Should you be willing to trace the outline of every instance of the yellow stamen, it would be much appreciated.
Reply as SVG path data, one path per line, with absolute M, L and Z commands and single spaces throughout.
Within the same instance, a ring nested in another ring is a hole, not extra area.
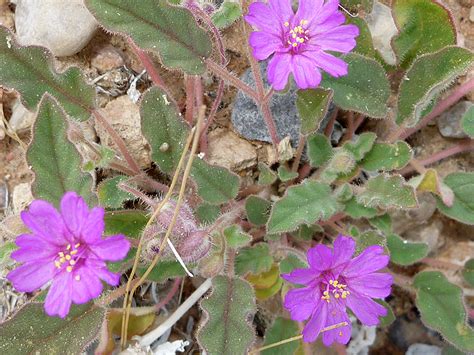
M 67 255 L 65 256 L 66 260 L 71 260 L 71 256 L 69 255 Z
M 342 336 L 343 334 L 341 330 L 339 333 L 339 336 Z
M 331 283 L 331 285 L 335 282 L 331 279 L 329 282 L 330 285 Z
M 76 281 L 80 281 L 80 275 L 76 275 L 75 278 Z
M 336 299 L 339 299 L 340 298 L 340 294 L 336 293 L 335 296 Z
M 61 267 L 61 263 L 59 261 L 55 261 L 54 263 L 57 268 L 60 268 Z
M 289 26 L 289 22 L 288 21 L 284 23 L 284 26 L 287 27 Z
M 299 44 L 296 43 L 292 43 L 292 46 L 295 47 Z
M 68 250 L 72 249 L 71 248 L 71 246 L 69 243 L 66 248 Z
M 67 272 L 71 272 L 73 268 L 72 266 L 67 266 L 66 270 Z
M 78 248 L 80 245 L 80 243 L 78 243 L 73 246 L 76 248 Z
M 336 279 L 333 283 L 334 286 L 337 287 L 338 287 L 337 284 L 338 286 L 338 282 Z
M 70 254 L 73 255 L 77 254 L 78 251 L 77 250 L 73 250 L 73 252 L 72 250 Z
M 70 260 L 69 263 L 71 265 L 75 265 L 76 263 L 76 261 L 74 260 Z
M 64 263 L 65 262 L 65 258 L 63 257 L 62 256 L 59 260 L 60 263 Z
M 63 252 L 59 252 L 58 254 L 60 257 L 64 257 L 64 253 Z

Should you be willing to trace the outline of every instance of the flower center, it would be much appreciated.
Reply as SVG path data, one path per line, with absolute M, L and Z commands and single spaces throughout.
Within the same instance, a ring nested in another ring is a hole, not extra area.
M 65 250 L 60 252 L 58 252 L 58 256 L 55 260 L 54 263 L 56 267 L 56 268 L 60 269 L 67 264 L 66 269 L 67 272 L 72 272 L 74 265 L 76 265 L 78 257 L 78 248 L 80 247 L 80 243 L 78 243 L 74 245 L 68 244 Z M 78 275 L 77 277 L 76 275 L 76 281 L 77 279 Z
M 301 20 L 299 24 L 291 29 L 288 34 L 288 38 L 287 43 L 295 50 L 299 49 L 301 45 L 308 41 L 309 39 L 308 34 L 309 36 L 309 30 L 307 30 L 304 26 L 308 25 L 308 20 Z M 285 22 L 283 26 L 288 27 L 290 26 L 289 22 Z
M 327 303 L 329 303 L 332 296 L 336 299 L 343 298 L 341 299 L 346 299 L 349 294 L 350 296 L 350 292 L 347 290 L 347 285 L 338 282 L 338 280 L 332 280 L 332 278 L 326 286 L 326 289 L 321 297 L 321 299 L 326 300 Z

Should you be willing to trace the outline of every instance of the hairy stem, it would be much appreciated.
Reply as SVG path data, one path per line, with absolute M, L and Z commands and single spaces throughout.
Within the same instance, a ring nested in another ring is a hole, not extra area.
M 194 76 L 191 76 L 185 75 L 185 80 L 186 100 L 186 104 L 185 119 L 191 126 L 193 123 L 194 116 L 195 94 Z
M 154 308 L 158 311 L 163 307 L 167 305 L 175 295 L 177 292 L 182 281 L 182 279 L 180 278 L 176 278 L 173 282 L 171 289 L 163 300 L 158 303 Z

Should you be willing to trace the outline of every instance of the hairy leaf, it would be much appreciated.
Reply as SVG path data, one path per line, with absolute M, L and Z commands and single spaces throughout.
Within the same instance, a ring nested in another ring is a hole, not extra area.
M 417 290 L 416 304 L 421 314 L 422 321 L 428 326 L 440 332 L 443 337 L 462 351 L 469 352 L 474 352 L 474 330 L 466 323 L 466 310 L 462 300 L 462 290 L 457 286 L 449 282 L 442 273 L 435 271 L 425 271 L 416 275 L 414 279 L 414 285 Z
M 255 290 L 256 296 L 258 300 L 264 300 L 269 298 L 275 295 L 280 289 L 284 281 L 280 278 L 279 266 L 275 263 L 270 270 L 260 273 L 256 275 L 251 274 L 247 275 L 246 279 L 251 283 Z
M 213 205 L 206 202 L 202 202 L 204 203 L 199 204 L 195 211 L 195 214 L 198 220 L 202 223 L 206 225 L 209 225 L 215 221 L 219 216 L 221 212 L 219 206 Z
M 204 311 L 205 317 L 197 333 L 197 339 L 201 347 L 210 355 L 239 354 L 243 354 L 247 353 L 255 338 L 255 333 L 250 324 L 250 320 L 256 312 L 255 298 L 253 289 L 249 283 L 240 278 L 231 278 L 223 276 L 218 276 L 213 279 L 213 284 L 212 293 L 201 301 L 201 307 Z
M 366 218 L 371 218 L 377 215 L 378 212 L 376 208 L 365 206 L 361 204 L 358 203 L 356 197 L 352 197 L 345 205 L 345 207 L 344 212 L 352 218 L 357 219 L 365 217 Z
M 263 345 L 269 345 L 299 335 L 299 330 L 298 326 L 296 322 L 282 317 L 278 317 L 274 322 L 270 328 L 266 330 L 265 336 L 265 340 Z M 262 351 L 261 354 L 264 355 L 293 355 L 298 347 L 301 343 L 301 340 L 281 345 L 277 347 Z
M 212 16 L 212 20 L 216 27 L 220 29 L 223 29 L 228 27 L 242 16 L 242 10 L 240 4 L 236 2 L 224 1 L 218 10 Z
M 249 272 L 253 274 L 258 274 L 262 272 L 267 271 L 271 268 L 273 262 L 273 258 L 270 254 L 269 247 L 267 243 L 259 243 L 250 247 L 246 247 L 239 250 L 236 256 L 235 261 L 235 268 L 236 274 L 240 275 L 244 275 Z
M 129 238 L 138 239 L 140 236 L 145 226 L 148 221 L 147 215 L 142 211 L 136 210 L 123 210 L 119 211 L 107 212 L 104 217 L 105 225 L 105 234 L 108 235 L 119 234 L 123 234 Z
M 371 171 L 376 171 L 380 170 L 385 171 L 397 170 L 406 166 L 412 157 L 413 153 L 410 146 L 405 141 L 399 141 L 393 144 L 383 143 L 376 143 L 366 155 L 362 161 L 361 166 L 364 170 Z
M 58 100 L 68 115 L 80 121 L 88 120 L 90 111 L 95 102 L 95 89 L 91 86 L 87 85 L 78 67 L 71 67 L 62 73 L 58 73 L 52 68 L 53 56 L 44 48 L 35 46 L 31 47 L 19 47 L 14 39 L 14 35 L 5 28 L 0 26 L 0 85 L 15 89 L 21 93 L 23 102 L 28 109 L 35 111 L 43 95 L 47 92 Z
M 330 160 L 333 153 L 333 149 L 329 140 L 325 135 L 321 134 L 314 134 L 309 137 L 307 145 L 308 145 L 308 156 L 310 160 L 311 166 L 315 167 L 319 167 L 325 164 Z
M 347 17 L 349 23 L 356 25 L 359 29 L 359 35 L 357 38 L 357 44 L 353 51 L 367 57 L 375 59 L 377 58 L 377 53 L 374 47 L 373 42 L 372 36 L 369 28 L 365 20 L 359 17 Z
M 326 115 L 333 96 L 333 90 L 316 89 L 300 90 L 297 93 L 296 105 L 301 122 L 301 133 L 305 135 L 313 133 L 318 129 L 322 121 Z
M 323 76 L 322 87 L 334 90 L 334 103 L 338 106 L 343 109 L 362 113 L 368 116 L 376 118 L 385 118 L 388 108 L 387 103 L 390 93 L 390 86 L 384 69 L 380 63 L 373 59 L 367 58 L 358 54 L 353 53 L 344 56 L 343 58 L 349 65 L 347 76 L 336 78 L 332 77 L 327 74 Z
M 462 118 L 461 125 L 463 131 L 472 138 L 474 138 L 474 105 L 472 105 L 463 116 Z
M 99 204 L 107 208 L 116 209 L 123 207 L 124 202 L 135 198 L 134 195 L 122 190 L 117 185 L 129 179 L 125 176 L 117 176 L 105 180 L 100 183 L 97 189 L 97 192 L 99 200 Z
M 350 141 L 346 142 L 343 146 L 344 149 L 352 153 L 356 161 L 362 160 L 367 153 L 371 151 L 372 148 L 377 137 L 375 133 L 369 132 L 365 132 L 360 135 L 356 137 L 354 141 Z
M 392 324 L 395 320 L 396 318 L 392 309 L 390 305 L 386 302 L 382 300 L 379 299 L 375 300 L 375 301 L 383 306 L 387 309 L 387 315 L 383 317 L 380 318 L 380 326 L 383 327 L 387 327 Z
M 170 278 L 173 278 L 187 276 L 182 266 L 178 261 L 172 260 L 164 260 L 158 262 L 147 277 L 147 280 L 160 283 L 165 281 Z M 144 274 L 147 268 L 148 267 L 139 267 L 136 273 L 140 276 Z
M 405 266 L 413 264 L 418 261 L 424 258 L 428 253 L 428 245 L 425 243 L 417 243 L 411 242 L 404 240 L 396 234 L 389 234 L 387 237 L 387 246 L 390 252 L 390 260 L 394 263 Z
M 393 6 L 393 16 L 400 31 L 399 35 L 393 39 L 393 47 L 401 65 L 406 68 L 419 56 L 426 53 L 432 53 L 446 46 L 456 44 L 456 32 L 453 20 L 450 15 L 447 9 L 438 2 L 431 0 L 396 0 Z
M 252 195 L 247 198 L 245 205 L 245 208 L 248 220 L 252 223 L 257 226 L 261 226 L 266 224 L 268 220 L 271 206 L 271 203 L 265 199 L 257 196 Z
M 462 273 L 464 280 L 472 287 L 474 287 L 474 259 L 469 259 L 465 264 Z
M 390 176 L 380 175 L 369 180 L 366 184 L 364 191 L 356 197 L 358 202 L 368 207 L 379 207 L 385 209 L 392 207 L 399 208 L 412 208 L 417 206 L 417 200 L 413 187 L 405 183 L 404 179 L 398 175 Z
M 280 165 L 277 171 L 279 179 L 283 182 L 286 182 L 295 179 L 297 176 L 298 178 L 298 173 L 289 169 L 283 165 Z
M 48 316 L 43 309 L 44 305 L 41 303 L 29 303 L 23 307 L 10 319 L 2 324 L 0 328 L 0 353 L 5 354 L 33 354 L 37 353 L 46 354 L 51 354 L 82 353 L 87 346 L 97 338 L 101 326 L 104 320 L 106 311 L 103 308 L 97 307 L 90 303 L 79 305 L 73 305 L 67 317 L 64 319 Z
M 387 213 L 380 216 L 377 216 L 370 219 L 368 221 L 372 226 L 378 229 L 384 233 L 386 235 L 388 235 L 392 233 L 392 221 L 391 216 Z
M 227 246 L 234 249 L 238 249 L 247 245 L 251 242 L 252 236 L 242 231 L 241 227 L 235 224 L 228 227 L 223 232 L 227 242 Z
M 290 187 L 282 198 L 274 204 L 267 226 L 268 233 L 272 234 L 291 231 L 295 230 L 298 226 L 304 223 L 309 224 L 314 223 L 319 220 L 325 220 L 329 218 L 342 208 L 332 194 L 331 188 L 327 185 L 310 180 L 306 180 L 302 184 Z
M 438 199 L 437 208 L 444 214 L 449 217 L 466 224 L 474 225 L 474 173 L 456 172 L 458 173 L 453 173 L 445 177 L 444 182 L 454 193 L 454 201 L 451 207 L 446 206 L 440 199 Z
M 259 163 L 258 166 L 259 171 L 258 182 L 259 185 L 270 185 L 274 183 L 277 179 L 277 175 L 273 170 L 263 163 Z
M 58 206 L 63 195 L 68 191 L 75 191 L 84 198 L 89 205 L 95 205 L 96 197 L 92 192 L 93 180 L 90 174 L 82 172 L 81 168 L 82 162 L 81 156 L 67 136 L 67 120 L 62 110 L 52 98 L 45 96 L 41 103 L 33 129 L 33 140 L 27 151 L 27 159 L 35 174 L 35 178 L 32 188 L 34 196 L 48 201 Z
M 453 47 L 447 47 L 435 53 L 423 55 L 415 60 L 402 80 L 399 90 L 397 124 L 409 127 L 416 126 L 425 110 L 436 97 L 444 90 L 459 76 L 465 73 L 474 62 L 474 56 L 472 52 L 464 48 L 452 46 Z
M 454 199 L 454 193 L 441 179 L 438 175 L 438 172 L 434 169 L 427 169 L 424 173 L 413 178 L 408 182 L 415 187 L 417 191 L 425 192 L 429 192 L 434 194 L 440 197 L 444 204 L 449 207 L 453 205 Z
M 126 36 L 131 36 L 138 46 L 143 49 L 160 55 L 163 65 L 170 68 L 180 69 L 189 74 L 202 74 L 205 70 L 205 59 L 211 55 L 212 47 L 209 35 L 197 25 L 192 15 L 187 9 L 170 5 L 164 0 L 142 0 L 138 7 L 136 2 L 127 0 L 86 0 L 86 5 L 91 12 L 104 27 L 109 31 L 122 34 Z
M 299 257 L 292 253 L 289 253 L 288 256 L 281 261 L 279 267 L 280 267 L 280 271 L 282 274 L 291 273 L 294 269 L 299 268 L 307 268 L 308 266 L 305 261 L 301 260 Z

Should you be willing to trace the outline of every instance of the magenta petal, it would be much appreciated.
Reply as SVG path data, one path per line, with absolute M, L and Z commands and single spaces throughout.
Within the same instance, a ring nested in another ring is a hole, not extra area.
M 347 75 L 348 71 L 348 64 L 341 59 L 334 56 L 321 51 L 319 52 L 312 52 L 311 56 L 312 55 L 315 61 L 317 66 L 325 71 L 332 76 L 337 77 Z
M 366 274 L 347 279 L 347 283 L 350 284 L 350 288 L 355 291 L 359 294 L 363 296 L 374 298 L 384 298 L 388 296 L 391 292 L 391 286 L 393 283 L 393 278 L 391 274 L 385 273 L 369 273 L 371 274 Z
M 262 2 L 257 1 L 250 4 L 248 14 L 244 17 L 245 21 L 259 30 L 272 34 L 278 35 L 283 24 L 278 19 L 275 15 L 270 6 Z
M 342 264 L 350 261 L 352 256 L 355 252 L 356 244 L 353 238 L 344 236 L 340 234 L 334 242 L 334 246 L 333 250 L 334 256 L 333 267 L 336 267 Z
M 55 316 L 56 315 L 64 319 L 69 312 L 72 301 L 72 273 L 68 272 L 62 272 L 55 277 L 47 295 L 44 306 L 47 314 L 51 316 Z
M 124 235 L 114 235 L 101 240 L 90 245 L 91 251 L 101 259 L 108 261 L 118 261 L 124 258 L 127 254 L 130 248 L 130 243 Z
M 329 0 L 327 1 L 326 1 L 321 10 L 316 18 L 317 23 L 321 24 L 336 14 L 339 13 L 338 10 L 339 4 L 339 0 Z
M 315 269 L 319 271 L 323 271 L 328 269 L 331 267 L 333 258 L 331 249 L 325 245 L 320 244 L 309 249 L 307 254 L 308 262 L 311 268 Z
M 294 15 L 294 13 L 291 6 L 292 1 L 290 0 L 269 0 L 269 2 L 268 3 L 273 12 L 275 17 L 279 19 L 279 23 L 283 26 L 284 22 L 289 21 Z
M 39 262 L 35 261 L 35 262 L 26 263 L 9 272 L 7 278 L 13 285 L 16 290 L 22 292 L 31 292 L 41 287 L 53 278 L 56 271 L 53 261 Z
M 287 281 L 296 284 L 307 284 L 314 281 L 319 277 L 320 273 L 314 270 L 314 269 L 309 268 L 307 269 L 294 269 L 291 273 L 287 274 L 282 274 L 281 277 Z
M 83 226 L 87 220 L 89 215 L 89 210 L 87 205 L 82 197 L 75 192 L 68 192 L 64 194 L 61 200 L 61 214 L 65 222 L 67 227 L 72 234 L 76 235 L 80 235 L 81 230 Z
M 94 243 L 101 240 L 105 228 L 104 217 L 105 212 L 103 208 L 98 207 L 94 207 L 90 212 L 87 219 L 82 227 L 81 236 L 82 240 L 88 243 Z
M 20 248 L 16 250 L 11 254 L 11 258 L 19 262 L 27 262 L 40 260 L 45 259 L 53 260 L 57 254 L 58 248 L 54 245 L 39 237 L 35 235 L 27 234 L 23 234 L 16 238 L 15 242 Z
M 341 344 L 347 344 L 351 337 L 351 322 L 346 312 L 344 305 L 340 304 L 336 301 L 337 302 L 330 302 L 328 305 L 328 311 L 326 323 L 326 327 L 332 326 L 343 322 L 347 322 L 347 325 L 330 330 L 323 333 L 322 338 L 324 346 L 329 346 L 335 341 Z
M 301 288 L 293 289 L 288 292 L 285 297 L 284 303 L 284 307 L 290 312 L 291 319 L 297 321 L 301 321 L 305 320 L 311 316 L 320 301 L 321 294 L 318 291 L 311 287 L 306 288 Z
M 313 36 L 324 32 L 344 24 L 345 20 L 346 20 L 345 16 L 341 13 L 337 12 L 329 18 L 323 23 L 315 22 L 311 23 L 309 29 L 311 31 L 311 35 Z M 317 16 L 316 19 L 317 21 Z
M 357 294 L 357 293 L 352 292 L 346 299 L 347 305 L 353 312 L 358 319 L 365 325 L 370 326 L 379 324 L 379 317 L 387 316 L 387 310 L 381 305 L 377 303 L 371 299 Z
M 306 325 L 302 333 L 304 342 L 311 342 L 315 341 L 323 328 L 327 322 L 327 302 L 319 302 L 318 306 L 314 310 L 309 321 Z
M 90 258 L 86 260 L 86 267 L 90 270 L 94 272 L 98 277 L 107 283 L 112 286 L 118 286 L 120 279 L 120 273 L 114 273 L 108 270 L 105 262 L 101 260 Z
M 296 55 L 292 57 L 292 70 L 295 81 L 298 87 L 302 89 L 314 88 L 318 86 L 321 80 L 321 75 L 318 69 L 314 60 L 304 55 Z
M 362 253 L 351 261 L 343 272 L 343 276 L 349 278 L 371 273 L 386 267 L 389 261 L 389 256 L 382 254 L 385 252 L 381 246 L 371 246 L 366 248 Z
M 267 70 L 268 80 L 272 85 L 275 90 L 283 90 L 286 86 L 291 69 L 291 61 L 292 55 L 288 53 L 276 53 L 269 62 Z
M 53 244 L 58 245 L 66 244 L 68 242 L 66 238 L 66 228 L 61 216 L 51 203 L 41 200 L 35 200 L 30 205 L 28 211 L 24 211 L 21 213 L 21 217 L 25 225 L 36 235 L 42 238 L 46 241 Z
M 298 9 L 296 13 L 294 23 L 298 25 L 301 20 L 305 20 L 311 23 L 316 17 L 316 20 L 323 5 L 324 1 L 322 0 L 299 0 L 298 5 Z
M 258 31 L 259 32 L 253 32 L 250 34 L 249 41 L 250 44 L 253 49 L 253 56 L 258 60 L 263 60 L 269 57 L 273 53 L 278 50 L 281 45 L 281 39 L 271 34 L 266 33 Z
M 72 295 L 72 301 L 77 304 L 87 303 L 88 301 L 97 297 L 101 294 L 103 288 L 102 283 L 97 275 L 91 270 L 87 266 L 83 266 L 73 273 L 74 275 L 74 279 L 72 282 L 72 286 L 73 290 Z

